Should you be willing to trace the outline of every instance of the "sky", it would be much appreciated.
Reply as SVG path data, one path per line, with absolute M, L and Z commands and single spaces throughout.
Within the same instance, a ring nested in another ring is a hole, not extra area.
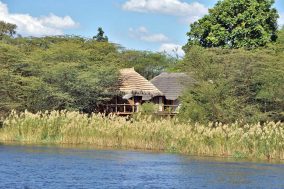
M 186 42 L 187 38 L 186 33 L 190 30 L 189 25 L 203 16 L 208 13 L 208 8 L 212 8 L 218 0 L 0 0 L 0 19 L 18 25 L 17 32 L 23 36 L 35 36 L 58 35 L 68 34 L 73 35 L 78 35 L 89 38 L 97 34 L 97 27 L 102 27 L 111 42 L 117 43 L 128 49 L 159 51 L 165 51 L 169 53 L 177 53 L 182 56 L 183 52 L 181 48 Z M 284 0 L 276 0 L 275 6 L 280 14 L 279 25 L 284 25 Z

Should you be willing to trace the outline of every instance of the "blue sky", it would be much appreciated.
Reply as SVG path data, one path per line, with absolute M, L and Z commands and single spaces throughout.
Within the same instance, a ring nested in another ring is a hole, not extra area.
M 217 0 L 0 0 L 0 20 L 4 20 L 18 25 L 18 33 L 27 36 L 34 36 L 72 34 L 79 35 L 86 37 L 91 37 L 96 34 L 98 26 L 103 27 L 106 34 L 112 42 L 118 43 L 129 49 L 160 51 L 165 50 L 169 52 L 173 49 L 177 50 L 179 54 L 182 54 L 180 47 L 186 43 L 187 39 L 186 34 L 189 30 L 189 24 L 206 14 L 208 9 L 214 6 Z M 276 0 L 275 6 L 278 10 L 281 16 L 279 23 L 284 25 L 284 0 Z

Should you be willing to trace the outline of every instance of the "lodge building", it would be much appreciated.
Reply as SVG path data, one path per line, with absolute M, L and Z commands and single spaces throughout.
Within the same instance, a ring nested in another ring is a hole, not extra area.
M 160 115 L 173 115 L 177 114 L 181 105 L 179 98 L 183 92 L 185 84 L 193 84 L 194 80 L 184 73 L 167 73 L 165 72 L 155 77 L 150 81 L 149 81 L 134 70 L 133 68 L 120 69 L 118 84 L 118 95 L 107 105 L 106 112 L 110 113 L 114 113 L 118 115 L 130 115 L 135 112 L 139 112 L 140 105 L 146 102 L 151 102 L 157 104 L 158 108 L 156 113 Z

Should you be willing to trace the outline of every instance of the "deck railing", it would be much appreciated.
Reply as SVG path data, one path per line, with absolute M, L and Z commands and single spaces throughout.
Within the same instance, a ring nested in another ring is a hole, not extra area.
M 135 112 L 138 112 L 139 108 L 139 105 L 125 104 L 108 104 L 106 108 L 106 112 L 108 112 L 120 114 L 124 113 L 125 114 L 131 114 Z
M 139 112 L 139 109 L 141 105 L 134 104 L 108 104 L 106 107 L 106 112 L 110 113 L 114 113 L 122 115 L 128 115 L 132 114 L 136 112 Z M 158 105 L 163 107 L 159 107 L 159 109 L 156 113 L 161 115 L 164 114 L 177 114 L 179 110 L 179 105 Z
M 179 109 L 179 105 L 163 105 L 163 111 L 168 112 L 166 111 L 170 112 L 173 112 L 178 113 Z

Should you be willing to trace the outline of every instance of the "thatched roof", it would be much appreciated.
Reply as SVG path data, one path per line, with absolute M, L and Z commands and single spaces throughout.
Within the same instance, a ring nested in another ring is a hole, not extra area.
M 195 83 L 195 80 L 186 74 L 184 73 L 168 73 L 164 72 L 157 76 L 152 79 L 151 82 L 152 83 L 165 95 L 166 99 L 171 100 L 175 100 L 179 98 L 177 97 L 180 97 L 185 87 L 185 85 L 190 85 Z
M 125 69 L 121 69 L 120 71 L 119 82 L 120 80 L 119 87 L 119 91 L 125 94 L 131 94 L 139 96 L 148 95 L 152 96 L 150 97 L 157 96 L 163 96 L 163 93 L 158 89 L 149 81 L 142 76 L 133 69 L 135 68 L 127 68 Z

